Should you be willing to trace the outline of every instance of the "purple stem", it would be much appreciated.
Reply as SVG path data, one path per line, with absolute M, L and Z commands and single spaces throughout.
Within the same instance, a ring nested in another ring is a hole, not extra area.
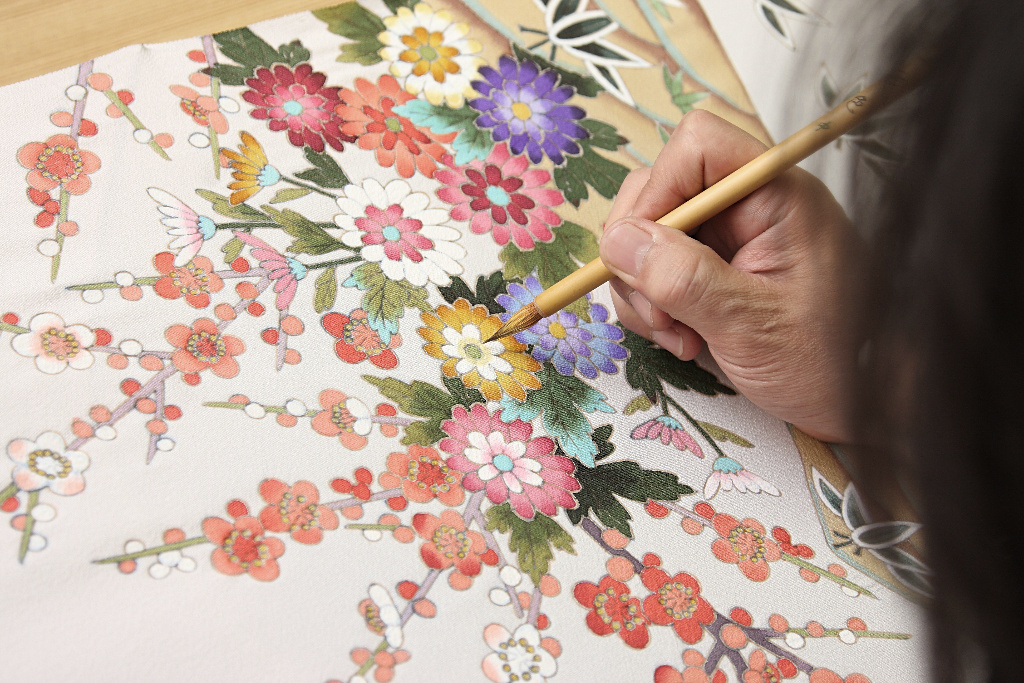
M 634 571 L 638 574 L 642 572 L 645 568 L 642 562 L 626 550 L 614 548 L 607 544 L 602 537 L 602 533 L 599 527 L 590 518 L 586 517 L 582 519 L 580 526 L 605 550 L 610 554 L 626 558 L 633 565 Z
M 353 497 L 328 503 L 323 503 L 324 506 L 333 510 L 339 510 L 350 507 L 357 506 L 373 501 L 383 500 L 402 495 L 402 490 L 399 486 L 395 488 L 388 489 L 372 494 L 368 499 L 364 500 L 357 497 Z
M 408 602 L 401 615 L 401 625 L 404 626 L 411 617 L 413 613 L 415 603 L 424 598 L 431 588 L 433 584 L 442 572 L 442 570 L 432 569 L 428 572 L 427 576 L 414 595 Z
M 70 135 L 77 143 L 79 136 L 79 131 L 84 113 L 85 104 L 87 96 L 76 102 L 74 108 Z M 93 59 L 80 64 L 78 76 L 77 84 L 83 87 L 87 87 L 87 81 L 88 77 L 91 73 L 93 65 Z

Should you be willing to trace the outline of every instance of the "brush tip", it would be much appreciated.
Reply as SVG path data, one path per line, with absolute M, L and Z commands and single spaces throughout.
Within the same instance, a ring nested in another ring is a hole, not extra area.
M 485 340 L 485 343 L 518 333 L 531 327 L 535 324 L 543 317 L 535 304 L 532 303 L 524 307 L 514 314 L 497 330 Z

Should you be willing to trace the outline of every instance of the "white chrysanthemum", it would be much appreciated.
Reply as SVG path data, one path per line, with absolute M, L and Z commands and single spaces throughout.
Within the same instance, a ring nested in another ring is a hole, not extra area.
M 335 216 L 335 223 L 343 229 L 342 242 L 351 247 L 360 248 L 360 256 L 367 261 L 378 263 L 385 276 L 392 280 L 405 280 L 416 286 L 424 286 L 428 281 L 440 286 L 450 285 L 450 275 L 462 274 L 464 268 L 456 261 L 466 256 L 466 250 L 456 242 L 462 234 L 456 229 L 442 224 L 449 219 L 448 211 L 429 208 L 430 198 L 427 194 L 413 191 L 406 181 L 396 179 L 383 186 L 376 179 L 368 178 L 361 186 L 349 185 L 343 189 L 344 197 L 337 199 L 342 213 Z
M 483 49 L 478 41 L 466 38 L 469 30 L 467 23 L 455 23 L 450 12 L 443 10 L 436 11 L 425 3 L 419 3 L 411 10 L 401 6 L 395 15 L 383 19 L 387 30 L 377 35 L 383 45 L 378 54 L 385 60 L 391 62 L 390 71 L 396 77 L 403 80 L 406 91 L 418 96 L 421 92 L 432 105 L 439 105 L 445 102 L 452 108 L 463 107 L 464 97 L 473 93 L 471 83 L 484 60 L 476 55 Z

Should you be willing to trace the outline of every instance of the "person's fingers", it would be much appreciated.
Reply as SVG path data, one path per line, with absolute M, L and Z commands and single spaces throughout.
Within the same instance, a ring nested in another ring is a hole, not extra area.
M 688 326 L 667 316 L 669 323 L 664 328 L 657 330 L 652 329 L 646 317 L 638 312 L 631 302 L 639 293 L 627 286 L 621 280 L 615 279 L 611 281 L 612 297 L 618 320 L 628 329 L 658 344 L 678 357 L 682 360 L 691 360 L 702 350 L 704 343 L 703 338 Z
M 767 147 L 744 131 L 711 113 L 701 110 L 692 110 L 683 117 L 656 160 L 642 190 L 634 200 L 635 208 L 633 215 L 655 221 L 763 152 Z
M 627 287 L 643 292 L 650 304 L 691 327 L 700 335 L 706 338 L 718 330 L 721 325 L 728 325 L 740 309 L 755 307 L 760 290 L 752 276 L 736 270 L 723 261 L 712 249 L 682 233 L 642 218 L 626 217 L 607 227 L 600 248 L 600 255 L 606 265 Z
M 628 306 L 632 309 L 647 328 L 652 331 L 669 329 L 675 320 L 670 315 L 660 308 L 653 306 L 650 302 L 641 292 L 629 287 L 617 279 L 612 279 L 613 292 Z
M 651 173 L 651 167 L 644 166 L 633 170 L 626 176 L 617 194 L 605 222 L 605 226 L 632 213 L 636 199 L 646 185 Z

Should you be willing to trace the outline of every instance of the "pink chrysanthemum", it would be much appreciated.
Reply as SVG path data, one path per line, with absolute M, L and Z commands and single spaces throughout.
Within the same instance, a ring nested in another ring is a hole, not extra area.
M 500 419 L 500 411 L 492 415 L 482 404 L 474 404 L 469 412 L 462 405 L 454 408 L 451 420 L 443 422 L 442 429 L 448 436 L 440 442 L 440 448 L 454 456 L 447 460 L 449 467 L 465 473 L 462 482 L 464 488 L 469 491 L 485 490 L 492 503 L 501 504 L 507 500 L 517 515 L 526 520 L 534 519 L 536 510 L 548 516 L 556 514 L 558 507 L 574 508 L 578 505 L 571 493 L 581 490 L 581 485 L 573 475 L 574 465 L 569 458 L 552 454 L 554 443 L 548 436 L 531 439 L 533 426 L 517 419 L 507 424 Z
M 491 232 L 498 245 L 504 245 L 511 239 L 520 249 L 532 249 L 536 240 L 546 242 L 553 238 L 551 227 L 560 225 L 561 219 L 551 208 L 565 202 L 559 190 L 543 187 L 551 178 L 549 171 L 536 168 L 527 170 L 529 163 L 525 156 L 511 156 L 506 143 L 502 142 L 495 146 L 485 161 L 475 160 L 464 166 L 438 169 L 434 177 L 446 184 L 437 193 L 442 200 L 455 205 L 450 212 L 454 220 L 470 221 L 470 230 L 477 235 Z

